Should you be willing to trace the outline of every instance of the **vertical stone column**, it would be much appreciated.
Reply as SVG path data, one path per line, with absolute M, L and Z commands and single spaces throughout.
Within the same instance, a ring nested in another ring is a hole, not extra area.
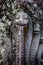
M 30 59 L 30 65 L 35 65 L 36 63 L 36 59 L 35 61 L 37 52 L 39 46 L 40 40 L 40 26 L 38 22 L 37 21 L 35 25 L 34 23 L 34 34 L 31 46 L 30 52 L 30 56 L 29 61 Z
M 18 32 L 17 43 L 16 56 L 16 65 L 24 65 L 24 34 L 23 30 L 24 26 L 21 26 L 17 25 L 18 27 Z

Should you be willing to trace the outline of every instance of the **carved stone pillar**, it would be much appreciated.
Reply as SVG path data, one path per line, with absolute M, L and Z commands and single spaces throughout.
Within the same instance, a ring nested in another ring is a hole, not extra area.
M 40 26 L 38 22 L 37 21 L 35 25 L 34 23 L 34 32 L 33 30 L 34 33 L 32 42 L 31 46 L 30 55 L 30 65 L 35 65 L 35 61 L 37 52 L 39 46 L 40 40 L 40 35 L 41 37 L 40 32 Z
M 17 40 L 17 44 L 16 57 L 16 65 L 24 65 L 24 35 L 23 30 L 23 26 L 18 26 L 17 24 L 18 28 L 18 35 Z

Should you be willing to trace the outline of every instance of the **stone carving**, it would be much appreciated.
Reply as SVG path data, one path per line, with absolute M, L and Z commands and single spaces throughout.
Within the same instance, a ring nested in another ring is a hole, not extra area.
M 34 65 L 35 64 L 35 60 L 37 52 L 38 47 L 40 42 L 40 26 L 37 22 L 34 26 L 34 34 L 31 47 L 30 54 L 30 64 Z
M 28 15 L 27 13 L 20 9 L 16 14 L 15 19 L 13 22 L 12 27 L 11 25 L 11 30 L 13 34 L 12 36 L 15 37 L 16 45 L 16 65 L 19 64 L 17 65 L 22 65 L 23 64 L 24 65 L 24 27 L 26 27 L 29 22 Z M 16 27 L 16 29 L 13 28 Z M 17 31 L 17 32 L 16 33 L 16 31 Z
M 43 29 L 43 23 L 42 22 L 43 20 L 42 15 L 43 17 L 42 10 L 41 9 L 43 8 L 39 7 L 35 1 L 31 0 L 15 0 L 17 1 L 13 0 L 0 0 L 0 10 L 1 8 L 0 13 L 0 64 L 3 65 L 38 65 L 36 64 L 41 65 L 43 65 L 43 58 L 40 57 L 43 56 L 43 31 L 42 33 Z M 38 8 L 36 7 L 38 6 Z

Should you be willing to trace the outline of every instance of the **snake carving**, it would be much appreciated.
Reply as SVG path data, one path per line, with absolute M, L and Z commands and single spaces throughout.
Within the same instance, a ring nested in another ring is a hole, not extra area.
M 39 16 L 38 9 L 37 12 L 33 9 L 37 9 L 37 6 L 38 5 L 34 4 L 34 1 L 32 0 L 33 1 L 32 3 L 31 0 L 30 1 L 28 0 L 22 0 L 24 1 L 20 0 L 0 0 L 0 65 L 43 65 L 43 27 L 42 29 L 43 25 L 43 21 L 41 24 L 40 21 L 39 23 L 40 19 L 36 17 L 40 16 L 39 17 L 42 15 Z M 42 13 L 41 10 L 40 12 Z M 42 24 L 42 27 L 41 25 Z

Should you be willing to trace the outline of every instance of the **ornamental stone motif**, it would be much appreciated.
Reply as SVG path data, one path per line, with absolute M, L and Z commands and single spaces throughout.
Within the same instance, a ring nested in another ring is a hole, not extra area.
M 0 0 L 0 65 L 43 65 L 43 6 L 41 5 L 40 7 L 40 3 L 37 2 L 39 1 L 29 0 Z

